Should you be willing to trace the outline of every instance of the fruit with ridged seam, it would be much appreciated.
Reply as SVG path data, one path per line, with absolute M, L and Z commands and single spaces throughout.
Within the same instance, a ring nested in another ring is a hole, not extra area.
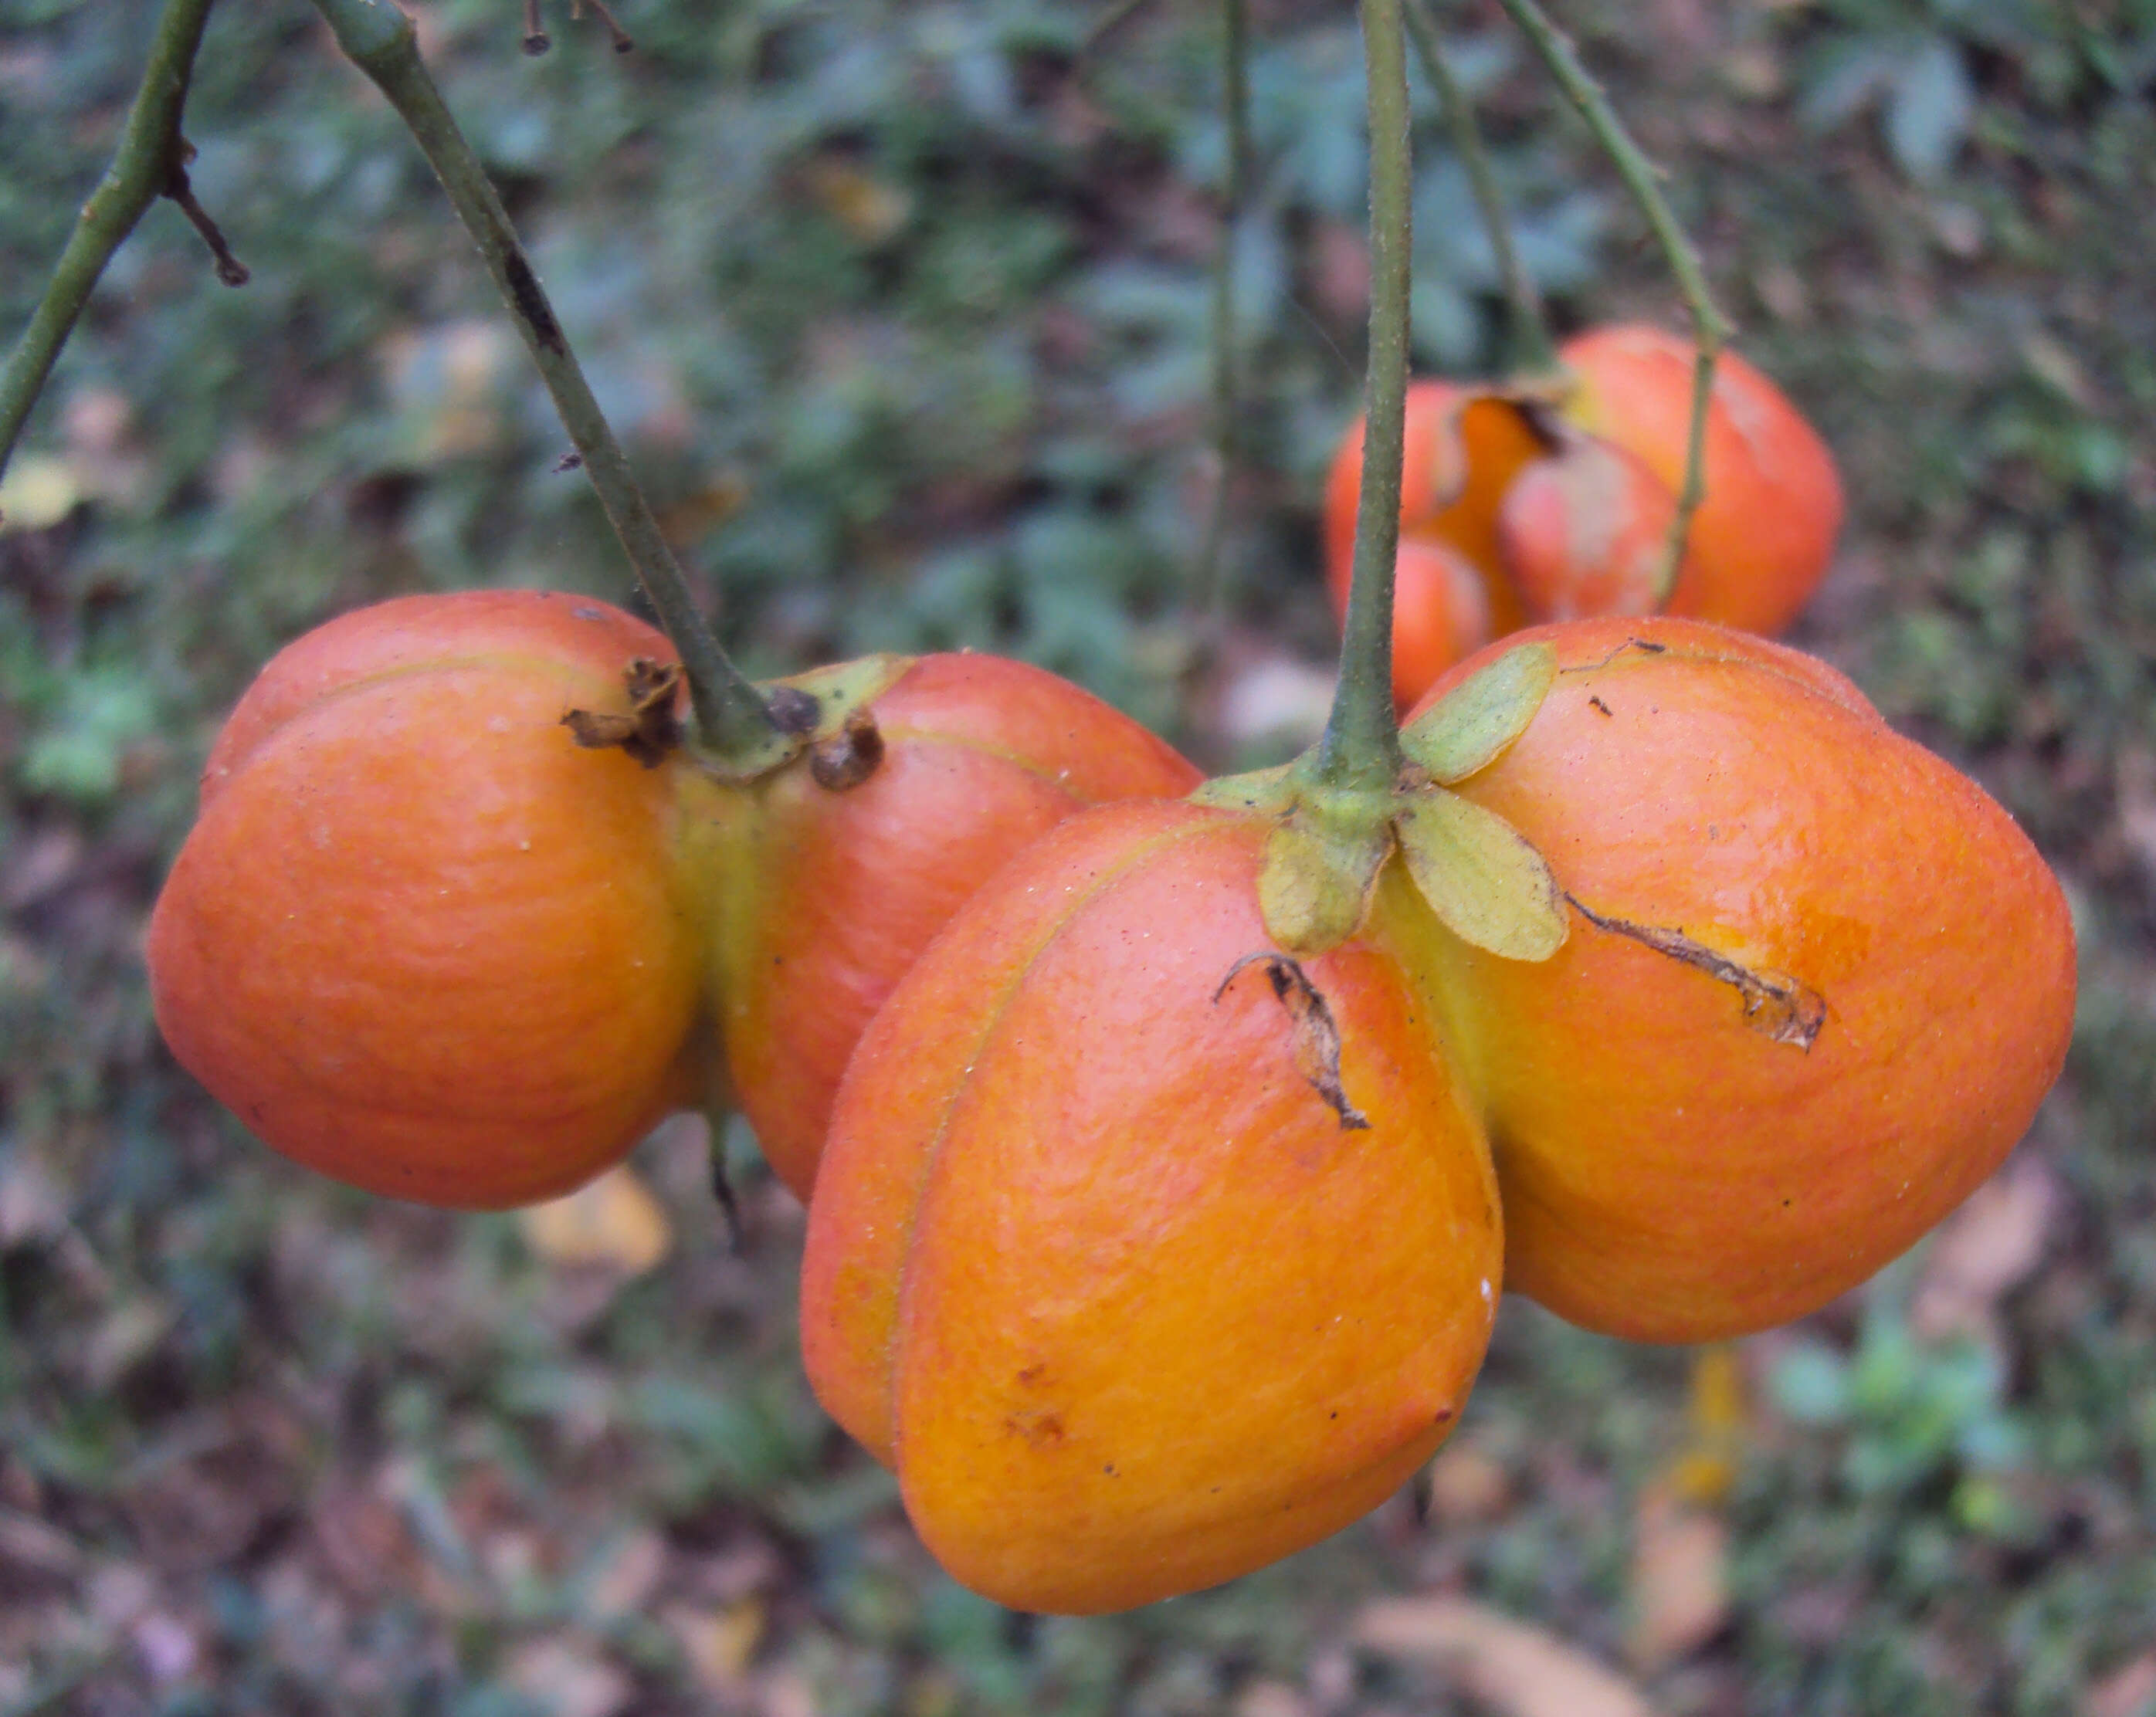
M 693 1087 L 688 1061 L 705 967 L 697 904 L 672 863 L 675 812 L 669 771 L 646 768 L 619 749 L 583 749 L 562 720 L 569 709 L 628 712 L 624 679 L 634 662 L 673 659 L 664 637 L 618 610 L 578 596 L 501 591 L 400 598 L 344 615 L 298 639 L 267 664 L 218 735 L 203 778 L 201 811 L 155 906 L 147 949 L 157 1018 L 175 1055 L 266 1142 L 306 1166 L 377 1193 L 458 1207 L 504 1207 L 558 1195 L 606 1168 Z
M 1360 934 L 1303 961 L 1279 951 L 1257 905 L 1269 819 L 1185 803 L 1132 802 L 1081 813 L 1034 844 L 965 905 L 870 1023 L 843 1085 L 811 1214 L 802 1292 L 804 1361 L 832 1414 L 895 1471 L 921 1539 L 960 1581 L 1013 1607 L 1070 1613 L 1119 1609 L 1216 1583 L 1314 1542 L 1363 1515 L 1405 1480 L 1452 1429 L 1482 1357 L 1502 1279 L 1501 1223 L 1486 1144 L 1424 997 L 1393 951 L 1399 920 L 1421 911 L 1394 868 Z
M 1542 964 L 1497 960 L 1433 927 L 1416 962 L 1448 996 L 1458 1044 L 1488 1125 L 1503 1192 L 1509 1284 L 1577 1324 L 1630 1339 L 1690 1342 L 1756 1330 L 1810 1312 L 1899 1254 L 1979 1185 L 2020 1139 L 2060 1069 L 2071 1028 L 2076 951 L 2060 887 L 2012 818 L 1974 783 L 1889 727 L 1845 677 L 1802 653 L 1728 628 L 1664 617 L 1532 629 L 1507 643 L 1546 639 L 1562 664 L 1555 684 L 1519 739 L 1455 791 L 1507 819 L 1540 851 L 1563 892 L 1572 925 L 1563 947 Z M 1440 684 L 1431 701 L 1481 664 L 1476 659 Z

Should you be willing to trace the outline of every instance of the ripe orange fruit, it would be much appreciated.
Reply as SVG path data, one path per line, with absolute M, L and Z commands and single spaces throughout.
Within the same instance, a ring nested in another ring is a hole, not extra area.
M 1703 498 L 1691 523 L 1687 547 L 1698 574 L 1670 610 L 1765 634 L 1779 632 L 1794 618 L 1826 572 L 1843 517 L 1843 493 L 1831 455 L 1824 442 L 1776 385 L 1736 351 L 1724 351 L 1717 359 L 1707 424 Z M 1566 342 L 1560 356 L 1580 383 L 1563 409 L 1570 421 L 1637 456 L 1675 494 L 1681 483 L 1691 409 L 1694 351 L 1690 341 L 1653 326 L 1627 325 L 1596 329 Z
M 2071 1028 L 2076 961 L 2060 887 L 2012 819 L 1976 785 L 1888 727 L 1852 684 L 1813 659 L 1736 631 L 1675 618 L 1582 622 L 1526 633 L 1556 647 L 1563 671 L 1523 735 L 1456 791 L 1510 821 L 1544 856 L 1570 902 L 1570 938 L 1547 963 L 1498 961 L 1428 925 L 1416 957 L 1447 993 L 1469 1083 L 1481 1098 L 1503 1189 L 1510 1284 L 1577 1324 L 1633 1339 L 1686 1342 L 1756 1330 L 1812 1311 L 1902 1252 L 1986 1178 L 2019 1139 L 2061 1068 Z M 1476 669 L 1465 663 L 1432 696 Z
M 1527 614 L 1537 622 L 1653 612 L 1676 510 L 1675 495 L 1635 456 L 1599 438 L 1576 434 L 1552 453 L 1524 466 L 1503 496 L 1498 515 L 1502 555 Z M 1688 560 L 1671 597 L 1676 609 L 1697 577 L 1697 561 Z
M 1201 778 L 1191 765 L 1136 722 L 1070 683 L 1021 662 L 970 653 L 920 657 L 869 703 L 880 760 L 862 782 L 834 791 L 804 768 L 783 769 L 745 787 L 696 795 L 717 849 L 712 863 L 723 899 L 715 911 L 719 1018 L 733 1092 L 776 1173 L 806 1201 L 839 1079 L 861 1032 L 892 988 L 957 908 L 1017 852 L 1072 812 L 1112 798 L 1183 795 Z
M 372 1192 L 437 1204 L 500 1208 L 572 1189 L 619 1157 L 680 1094 L 704 964 L 696 906 L 670 862 L 675 815 L 668 776 L 614 750 L 582 750 L 562 723 L 566 710 L 625 709 L 624 672 L 635 659 L 673 659 L 664 637 L 617 610 L 577 596 L 506 591 L 406 597 L 346 615 L 297 640 L 267 665 L 218 737 L 203 776 L 201 812 L 154 909 L 147 950 L 157 1018 L 175 1055 L 264 1140 L 296 1161 Z
M 1033 846 L 965 905 L 874 1019 L 845 1077 L 812 1208 L 803 1284 L 803 1357 L 819 1398 L 897 1476 L 921 1539 L 960 1581 L 1013 1607 L 1075 1613 L 1119 1609 L 1223 1581 L 1331 1534 L 1396 1489 L 1450 1431 L 1481 1360 L 1501 1279 L 1500 1225 L 1486 1146 L 1423 997 L 1392 951 L 1399 889 L 1383 890 L 1365 933 L 1299 965 L 1273 951 L 1255 894 L 1268 822 L 1186 803 L 1127 802 L 1078 814 Z
M 1403 708 L 1412 703 L 1471 645 L 1537 621 L 1650 610 L 1682 479 L 1689 429 L 1694 351 L 1690 341 L 1649 326 L 1620 325 L 1593 330 L 1565 344 L 1559 356 L 1575 384 L 1563 396 L 1540 384 L 1507 387 L 1419 381 L 1409 390 L 1395 629 L 1394 690 Z M 1706 431 L 1703 497 L 1666 610 L 1769 633 L 1793 620 L 1826 571 L 1843 515 L 1840 484 L 1825 444 L 1774 383 L 1736 352 L 1719 356 Z M 1344 438 L 1327 481 L 1324 535 L 1328 582 L 1337 612 L 1345 614 L 1364 428 L 1359 418 Z M 1409 562 L 1439 544 L 1465 561 L 1483 592 L 1480 605 L 1460 597 L 1471 583 L 1449 559 L 1443 578 Z

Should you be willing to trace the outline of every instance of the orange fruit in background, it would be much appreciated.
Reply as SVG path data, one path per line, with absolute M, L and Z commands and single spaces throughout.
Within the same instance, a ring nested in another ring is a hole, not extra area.
M 562 721 L 566 710 L 625 711 L 624 673 L 634 659 L 673 659 L 665 638 L 624 613 L 586 597 L 519 590 L 405 597 L 346 614 L 298 639 L 267 665 L 219 734 L 203 776 L 201 811 L 155 906 L 147 949 L 157 1020 L 175 1055 L 266 1142 L 294 1160 L 372 1192 L 440 1205 L 502 1208 L 563 1193 L 613 1163 L 690 1086 L 683 1062 L 703 982 L 698 910 L 670 863 L 675 809 L 667 771 L 644 768 L 621 751 L 581 749 Z
M 1763 1329 L 1812 1311 L 1897 1256 L 1985 1179 L 2020 1139 L 2061 1066 L 2073 1021 L 2076 951 L 2060 887 L 2012 819 L 1975 784 L 1887 725 L 1853 684 L 1822 663 L 1748 634 L 1693 621 L 1656 618 L 1575 623 L 1527 632 L 1557 648 L 1563 672 L 1524 735 L 1458 792 L 1507 819 L 1543 853 L 1572 903 L 1570 939 L 1546 964 L 1498 961 L 1432 927 L 1419 956 L 1447 994 L 1469 1084 L 1481 1096 L 1503 1189 L 1509 1284 L 1584 1327 L 1641 1340 L 1696 1341 Z M 1496 653 L 1500 646 L 1448 675 L 1430 701 Z
M 1395 700 L 1405 709 L 1478 639 L 1457 580 L 1411 572 L 1408 556 L 1438 544 L 1464 559 L 1481 581 L 1490 638 L 1540 620 L 1648 611 L 1685 466 L 1695 352 L 1690 340 L 1644 325 L 1596 328 L 1564 344 L 1559 356 L 1574 385 L 1564 394 L 1541 383 L 1512 389 L 1431 380 L 1409 387 L 1395 610 Z M 1726 349 L 1718 357 L 1704 447 L 1705 493 L 1666 610 L 1768 633 L 1794 620 L 1827 571 L 1844 512 L 1840 484 L 1827 447 L 1777 386 L 1740 356 Z M 1365 427 L 1359 418 L 1344 436 L 1327 480 L 1324 531 L 1328 586 L 1337 615 L 1345 615 Z
M 1411 382 L 1407 395 L 1400 516 L 1402 556 L 1396 567 L 1394 672 L 1395 697 L 1404 708 L 1446 667 L 1484 640 L 1527 623 L 1518 596 L 1502 572 L 1496 515 L 1504 491 L 1522 466 L 1544 451 L 1543 442 L 1511 404 L 1450 382 L 1425 380 Z M 1349 587 L 1365 426 L 1359 417 L 1344 437 L 1328 474 L 1324 500 L 1327 582 L 1337 615 L 1344 615 Z M 1466 593 L 1479 584 L 1479 602 Z
M 1594 436 L 1576 435 L 1553 453 L 1524 466 L 1503 496 L 1497 520 L 1503 555 L 1526 612 L 1537 622 L 1653 612 L 1676 506 L 1673 493 L 1635 456 Z M 1697 578 L 1697 561 L 1688 558 L 1673 592 L 1670 607 L 1679 612 Z
M 805 1202 L 810 1192 L 834 1093 L 860 1033 L 906 969 L 963 901 L 1021 848 L 1074 812 L 1102 801 L 1138 796 L 1179 797 L 1198 785 L 1199 771 L 1132 719 L 1057 675 L 1009 659 L 969 653 L 922 656 L 866 705 L 880 737 L 880 762 L 859 786 L 831 792 L 803 768 L 785 769 L 742 789 L 691 790 L 715 838 L 724 903 L 716 915 L 719 1019 L 732 1090 L 775 1171 Z
M 1833 459 L 1824 442 L 1774 382 L 1732 350 L 1718 355 L 1707 419 L 1702 500 L 1691 521 L 1687 548 L 1698 575 L 1670 610 L 1763 633 L 1779 633 L 1794 619 L 1825 574 L 1843 518 L 1843 494 Z M 1563 408 L 1568 420 L 1635 455 L 1676 494 L 1682 480 L 1691 402 L 1694 348 L 1690 340 L 1649 325 L 1625 325 L 1596 329 L 1566 342 L 1559 356 L 1580 383 Z
M 895 1471 L 922 1541 L 962 1583 L 1013 1607 L 1063 1612 L 1112 1611 L 1216 1583 L 1327 1536 L 1394 1492 L 1450 1433 L 1481 1361 L 1501 1283 L 1501 1225 L 1486 1148 L 1424 997 L 1389 946 L 1406 905 L 1388 884 L 1363 934 L 1294 968 L 1246 958 L 1272 948 L 1255 897 L 1268 819 L 1183 803 L 1132 802 L 1081 812 L 1029 848 L 964 906 L 873 1020 L 843 1084 L 811 1213 L 803 1282 L 802 1340 L 811 1382 L 832 1414 Z M 1331 1099 L 1312 993 L 1337 1031 Z

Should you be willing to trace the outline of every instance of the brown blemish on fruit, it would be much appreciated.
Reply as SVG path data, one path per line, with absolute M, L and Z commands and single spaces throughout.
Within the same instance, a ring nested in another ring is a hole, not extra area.
M 1292 1050 L 1296 1066 L 1320 1097 L 1337 1114 L 1342 1130 L 1368 1130 L 1372 1123 L 1348 1101 L 1341 1077 L 1341 1035 L 1328 1004 L 1296 960 L 1275 951 L 1264 951 L 1242 957 L 1231 966 L 1212 997 L 1215 1006 L 1241 972 L 1252 965 L 1263 965 L 1275 995 L 1286 1010 L 1293 1024 Z
M 1600 915 L 1568 893 L 1566 899 L 1595 927 L 1637 941 L 1657 952 L 1687 964 L 1737 990 L 1743 1000 L 1743 1019 L 1774 1042 L 1791 1044 L 1807 1053 L 1825 1023 L 1826 998 L 1797 978 L 1773 970 L 1754 971 L 1708 948 L 1678 930 Z
M 864 707 L 850 713 L 839 734 L 814 748 L 809 759 L 810 773 L 817 784 L 831 792 L 845 792 L 866 782 L 880 765 L 885 753 L 884 741 L 872 715 Z
M 624 676 L 631 708 L 627 715 L 571 710 L 562 717 L 578 746 L 592 749 L 620 748 L 648 768 L 654 767 L 683 741 L 683 727 L 675 706 L 683 670 L 677 664 L 661 664 L 649 658 L 635 658 L 629 664 Z
M 1066 1433 L 1060 1416 L 1054 1413 L 1028 1413 L 1009 1415 L 1004 1422 L 1006 1433 L 1020 1437 L 1036 1448 L 1054 1448 L 1064 1443 Z

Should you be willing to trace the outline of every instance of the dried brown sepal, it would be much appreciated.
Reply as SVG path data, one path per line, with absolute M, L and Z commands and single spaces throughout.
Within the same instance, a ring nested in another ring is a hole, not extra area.
M 654 767 L 682 743 L 685 730 L 678 709 L 683 670 L 678 664 L 663 664 L 649 658 L 633 659 L 624 674 L 631 708 L 627 715 L 572 709 L 562 718 L 578 745 L 588 749 L 619 748 L 648 768 Z
M 1296 960 L 1276 951 L 1265 950 L 1238 959 L 1224 977 L 1212 997 L 1215 1006 L 1242 971 L 1255 965 L 1262 966 L 1276 997 L 1289 1013 L 1292 1025 L 1292 1053 L 1297 1069 L 1338 1117 L 1342 1130 L 1368 1130 L 1372 1123 L 1348 1100 L 1341 1076 L 1341 1035 L 1328 1004 Z
M 846 792 L 868 781 L 880 766 L 885 753 L 884 741 L 871 714 L 865 706 L 850 712 L 839 733 L 814 747 L 808 758 L 811 776 L 819 787 L 834 792 Z
M 1718 953 L 1677 930 L 1645 925 L 1599 913 L 1568 893 L 1564 898 L 1595 928 L 1634 940 L 1664 956 L 1686 963 L 1737 990 L 1742 1000 L 1743 1021 L 1774 1042 L 1789 1044 L 1808 1053 L 1825 1023 L 1827 1004 L 1824 996 L 1791 975 L 1768 969 L 1756 971 Z

